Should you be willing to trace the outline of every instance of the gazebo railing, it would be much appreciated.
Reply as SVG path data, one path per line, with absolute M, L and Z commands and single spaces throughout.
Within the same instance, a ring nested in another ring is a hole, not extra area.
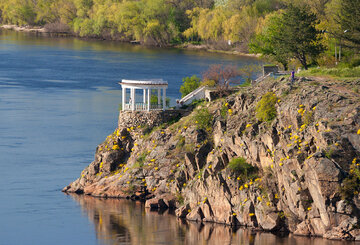
M 143 103 L 136 103 L 135 106 L 135 110 L 138 111 L 147 110 L 147 106 L 148 108 L 147 104 Z
M 163 106 L 160 104 L 151 104 L 150 107 L 151 110 L 158 110 L 163 109 Z
M 148 110 L 148 104 L 146 103 L 135 103 L 135 111 L 144 111 Z M 150 110 L 162 110 L 163 108 L 164 107 L 160 104 L 151 104 L 150 106 Z M 124 109 L 125 110 L 132 110 L 132 105 L 130 103 L 126 103 L 128 104 L 125 104 Z

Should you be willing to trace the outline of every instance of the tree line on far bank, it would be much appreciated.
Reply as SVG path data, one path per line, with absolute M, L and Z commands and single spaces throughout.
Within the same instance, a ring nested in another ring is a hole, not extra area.
M 31 25 L 40 25 L 56 32 L 70 32 L 83 37 L 96 37 L 127 41 L 137 40 L 145 44 L 163 46 L 186 43 L 199 44 L 204 44 L 216 49 L 233 50 L 245 52 L 261 53 L 273 61 L 283 65 L 285 69 L 295 65 L 302 66 L 306 69 L 309 65 L 316 64 L 324 65 L 335 64 L 340 58 L 355 65 L 360 64 L 358 57 L 360 50 L 360 0 L 0 0 L 0 21 L 4 24 Z M 335 49 L 341 49 L 341 56 L 334 56 Z

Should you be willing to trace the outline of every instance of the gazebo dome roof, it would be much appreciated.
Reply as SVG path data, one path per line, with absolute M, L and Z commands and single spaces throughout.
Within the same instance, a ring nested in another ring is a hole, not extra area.
M 155 85 L 155 86 L 162 85 L 168 85 L 168 82 L 161 79 L 148 79 L 136 80 L 132 80 L 122 79 L 122 81 L 118 84 L 131 86 L 134 85 L 134 86 L 139 85 L 150 85 L 148 86 Z

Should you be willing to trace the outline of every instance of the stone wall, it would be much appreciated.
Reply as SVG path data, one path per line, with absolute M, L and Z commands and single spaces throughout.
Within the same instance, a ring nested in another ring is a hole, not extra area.
M 120 111 L 119 116 L 118 124 L 118 128 L 127 128 L 141 126 L 155 127 L 160 125 L 163 123 L 168 122 L 175 119 L 183 116 L 187 112 L 184 110 L 166 110 L 164 111 Z

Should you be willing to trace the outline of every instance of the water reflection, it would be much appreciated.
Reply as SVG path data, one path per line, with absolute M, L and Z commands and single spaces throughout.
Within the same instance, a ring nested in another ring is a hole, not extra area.
M 166 211 L 161 213 L 150 211 L 144 208 L 142 203 L 125 200 L 111 199 L 102 199 L 85 196 L 72 195 L 73 199 L 80 204 L 83 214 L 88 216 L 89 220 L 94 224 L 99 243 L 108 245 L 123 244 L 184 244 L 188 245 L 195 244 L 223 245 L 228 244 L 256 245 L 277 244 L 289 244 L 300 245 L 304 244 L 315 245 L 338 245 L 343 244 L 349 245 L 349 242 L 331 241 L 319 238 L 312 238 L 293 236 L 282 237 L 269 233 L 257 232 L 242 228 L 235 230 L 227 226 L 208 223 L 204 225 L 197 223 L 184 221 L 176 218 L 173 214 Z

